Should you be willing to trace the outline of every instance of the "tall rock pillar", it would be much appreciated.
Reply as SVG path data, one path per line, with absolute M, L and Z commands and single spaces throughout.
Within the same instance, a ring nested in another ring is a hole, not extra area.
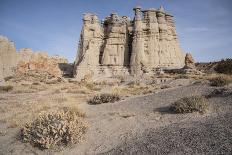
M 141 12 L 141 8 L 139 7 L 135 7 L 137 8 L 134 8 L 135 13 L 134 24 L 133 40 L 132 45 L 132 50 L 130 62 L 130 70 L 132 75 L 137 75 L 142 74 L 142 68 L 144 65 L 144 43 L 143 30 L 143 26 Z
M 103 40 L 103 31 L 98 19 L 98 17 L 94 14 L 86 13 L 88 14 L 84 14 L 83 21 L 83 25 L 80 37 L 80 39 L 78 47 L 78 55 L 75 62 L 74 73 L 74 74 L 77 78 L 82 79 L 86 76 L 90 77 L 98 74 L 99 58 L 101 48 Z

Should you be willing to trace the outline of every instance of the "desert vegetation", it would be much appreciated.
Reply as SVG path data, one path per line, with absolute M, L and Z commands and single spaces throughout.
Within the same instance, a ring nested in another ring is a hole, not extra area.
M 231 77 L 229 76 L 223 75 L 219 75 L 214 77 L 209 78 L 210 84 L 212 86 L 217 86 L 218 87 L 225 86 L 231 83 L 232 81 Z
M 8 92 L 13 90 L 13 86 L 9 85 L 4 85 L 6 86 L 0 86 L 0 92 Z
M 47 149 L 52 147 L 61 146 L 65 146 L 69 144 L 73 144 L 78 142 L 82 139 L 83 135 L 86 131 L 87 127 L 85 123 L 84 123 L 82 119 L 83 115 L 78 112 L 79 111 L 75 111 L 68 109 L 63 109 L 62 111 L 58 111 L 53 113 L 44 113 L 39 115 L 33 122 L 29 123 L 26 124 L 21 130 L 21 131 L 20 135 L 23 142 L 28 142 L 35 146 L 36 146 L 42 149 Z
M 189 97 L 185 97 L 180 99 L 175 102 L 170 106 L 170 110 L 175 112 L 178 113 L 187 113 L 198 112 L 202 113 L 206 112 L 207 108 L 208 110 L 209 104 L 207 100 L 204 96 L 191 96 Z
M 116 94 L 98 94 L 100 95 L 95 95 L 94 97 L 89 100 L 88 99 L 88 104 L 93 105 L 105 103 L 112 103 L 120 100 L 120 96 Z

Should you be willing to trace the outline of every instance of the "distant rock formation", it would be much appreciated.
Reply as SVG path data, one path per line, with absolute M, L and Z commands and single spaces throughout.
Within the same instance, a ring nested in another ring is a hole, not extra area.
M 105 76 L 110 77 L 117 75 L 124 75 L 126 74 L 137 75 L 154 73 L 157 68 L 180 68 L 184 67 L 184 55 L 179 44 L 172 15 L 166 13 L 162 6 L 158 10 L 154 9 L 141 10 L 141 8 L 139 7 L 134 8 L 135 16 L 133 20 L 131 20 L 125 16 L 121 17 L 114 13 L 107 17 L 100 23 L 97 16 L 91 13 L 84 14 L 82 31 L 81 32 L 78 50 L 78 54 L 75 63 L 74 74 L 77 79 L 83 79 L 86 75 L 90 75 L 94 78 Z
M 59 64 L 61 64 L 68 63 L 67 59 L 65 59 L 59 56 L 49 56 L 47 53 L 43 52 L 34 52 L 30 49 L 26 49 L 21 49 L 18 54 L 19 54 L 19 58 L 16 70 L 16 72 L 21 73 L 25 73 L 31 70 L 42 72 L 41 71 L 47 72 L 52 75 L 58 77 L 62 76 L 62 72 L 60 68 L 59 69 Z
M 185 64 L 184 68 L 187 69 L 196 69 L 194 60 L 191 54 L 189 53 L 187 53 L 185 57 Z
M 2 79 L 8 76 L 10 76 L 16 73 L 20 73 L 23 74 L 28 72 L 29 71 L 47 72 L 48 73 L 53 76 L 57 77 L 61 77 L 63 74 L 67 74 L 64 69 L 68 64 L 68 60 L 62 57 L 58 56 L 49 56 L 47 53 L 43 52 L 33 52 L 31 49 L 27 48 L 22 49 L 18 52 L 17 53 L 14 45 L 13 42 L 9 41 L 6 37 L 0 36 L 0 79 Z
M 12 42 L 7 38 L 3 36 L 0 36 L 0 79 L 3 79 L 4 77 L 12 75 L 16 66 L 17 62 L 17 56 L 16 49 L 13 42 Z

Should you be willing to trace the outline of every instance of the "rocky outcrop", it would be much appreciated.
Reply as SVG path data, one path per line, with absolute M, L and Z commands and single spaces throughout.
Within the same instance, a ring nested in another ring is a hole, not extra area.
M 74 68 L 74 74 L 77 79 L 83 79 L 86 75 L 90 75 L 94 78 L 102 76 L 112 77 L 116 75 L 123 75 L 128 74 L 137 75 L 154 73 L 159 68 L 180 68 L 184 67 L 184 55 L 180 47 L 177 36 L 175 26 L 172 15 L 166 13 L 163 7 L 159 9 L 151 9 L 143 10 L 139 7 L 134 8 L 135 16 L 133 20 L 131 20 L 125 16 L 121 17 L 114 13 L 107 17 L 100 23 L 96 15 L 88 13 L 83 16 L 83 25 L 80 38 L 78 52 Z
M 21 49 L 18 54 L 18 60 L 16 72 L 19 73 L 25 73 L 29 71 L 33 71 L 46 72 L 56 77 L 59 77 L 63 75 L 62 70 L 61 70 L 59 65 L 64 63 L 66 64 L 68 63 L 67 59 L 65 59 L 59 56 L 49 56 L 47 53 L 43 52 L 34 52 L 30 49 L 26 49 Z
M 18 52 L 16 52 L 16 49 L 13 43 L 14 42 L 9 41 L 6 37 L 0 36 L 0 80 L 6 77 L 11 76 L 16 73 L 19 74 L 24 74 L 30 71 L 40 72 L 46 72 L 52 76 L 56 77 L 60 77 L 65 74 L 69 74 L 71 76 L 70 74 L 72 67 L 71 65 L 68 65 L 68 61 L 64 58 L 59 56 L 49 56 L 47 53 L 43 52 L 33 52 L 31 49 L 27 48 L 22 49 Z
M 13 42 L 12 42 L 5 37 L 1 36 L 0 37 L 0 80 L 7 76 L 11 76 L 14 72 L 15 66 L 16 68 L 17 60 L 17 55 L 15 47 Z
M 189 53 L 187 53 L 185 57 L 185 64 L 184 68 L 187 69 L 196 69 L 194 60 L 191 54 Z

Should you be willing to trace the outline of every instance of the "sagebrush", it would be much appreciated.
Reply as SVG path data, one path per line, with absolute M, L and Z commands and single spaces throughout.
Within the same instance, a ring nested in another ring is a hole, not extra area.
M 211 87 L 212 86 L 219 86 L 217 87 L 225 86 L 231 83 L 232 81 L 230 77 L 229 76 L 221 75 L 222 76 L 217 76 L 209 79 Z
M 63 109 L 63 110 L 51 113 L 44 113 L 40 115 L 37 119 L 30 123 L 28 123 L 21 129 L 21 133 L 20 133 L 22 141 L 31 143 L 32 145 L 40 148 L 41 149 L 46 149 L 55 147 L 60 146 L 67 146 L 65 145 L 76 143 L 80 141 L 83 137 L 83 135 L 86 131 L 87 127 L 85 123 L 81 117 L 83 117 L 82 113 L 81 113 L 67 109 Z
M 0 92 L 8 92 L 12 90 L 13 90 L 13 86 L 7 85 L 5 86 L 0 86 Z
M 172 104 L 171 103 L 170 110 L 175 112 L 178 113 L 187 113 L 198 112 L 202 113 L 206 112 L 209 106 L 208 100 L 203 96 L 192 96 L 188 97 L 185 97 L 178 100 Z
M 88 100 L 88 104 L 94 105 L 98 104 L 107 103 L 111 102 L 112 103 L 120 100 L 120 96 L 116 94 L 98 94 L 100 95 L 95 95 L 92 99 Z

